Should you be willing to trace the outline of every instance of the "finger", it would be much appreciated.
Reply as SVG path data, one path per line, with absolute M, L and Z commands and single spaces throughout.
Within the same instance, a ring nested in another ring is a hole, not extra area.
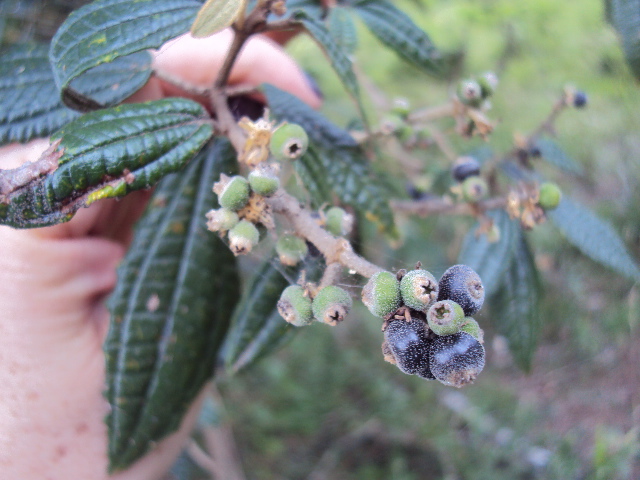
M 316 95 L 302 71 L 291 57 L 275 42 L 263 36 L 255 36 L 250 38 L 242 50 L 230 73 L 229 84 L 234 85 L 242 84 L 250 86 L 257 86 L 266 81 L 297 96 L 314 108 L 321 106 L 321 99 Z M 224 61 L 233 37 L 231 30 L 227 29 L 215 35 L 202 39 L 196 39 L 188 34 L 166 44 L 155 54 L 154 69 L 180 79 L 189 84 L 204 87 L 212 85 Z M 172 96 L 182 91 L 174 85 L 163 83 L 164 93 Z

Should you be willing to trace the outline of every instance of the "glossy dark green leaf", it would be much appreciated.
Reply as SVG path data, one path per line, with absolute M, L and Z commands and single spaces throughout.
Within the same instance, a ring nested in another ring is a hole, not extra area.
M 488 217 L 492 219 L 499 232 L 499 239 L 493 243 L 489 241 L 486 234 L 476 235 L 479 224 L 475 225 L 467 234 L 463 242 L 462 248 L 458 258 L 459 263 L 468 265 L 476 271 L 480 276 L 484 285 L 487 297 L 496 292 L 500 286 L 504 275 L 509 266 L 520 230 L 516 222 L 512 221 L 502 209 L 486 213 Z
M 356 26 L 352 15 L 349 9 L 339 6 L 335 6 L 329 10 L 326 20 L 327 28 L 336 45 L 348 55 L 354 53 L 357 47 L 358 39 Z
M 263 90 L 267 98 L 270 110 L 276 119 L 299 124 L 307 131 L 311 141 L 311 157 L 301 160 L 304 164 L 296 169 L 307 171 L 301 176 L 304 181 L 311 181 L 309 188 L 316 203 L 326 195 L 325 182 L 342 202 L 353 207 L 366 218 L 376 224 L 380 230 L 391 236 L 396 236 L 393 215 L 389 205 L 390 192 L 380 179 L 375 174 L 363 151 L 352 138 L 348 132 L 334 125 L 323 116 L 292 95 L 269 85 L 264 85 Z M 320 176 L 315 179 L 307 172 L 316 172 Z
M 63 102 L 70 107 L 84 111 L 105 106 L 94 98 L 74 88 L 73 80 L 88 70 L 122 57 L 151 48 L 158 48 L 165 42 L 187 31 L 201 5 L 197 0 L 97 0 L 80 8 L 71 14 L 59 29 L 52 40 L 49 56 L 56 83 L 62 94 Z M 138 81 L 143 76 L 137 76 Z
M 372 33 L 383 43 L 389 47 L 404 60 L 431 74 L 439 74 L 441 70 L 441 55 L 431 41 L 428 35 L 421 29 L 405 14 L 399 10 L 390 2 L 383 0 L 361 0 L 354 3 L 355 9 Z
M 566 238 L 584 254 L 594 260 L 635 281 L 640 280 L 640 269 L 637 263 L 629 254 L 623 242 L 611 225 L 598 217 L 587 208 L 576 203 L 565 195 L 557 208 L 548 212 L 549 217 Z
M 640 0 L 611 0 L 607 13 L 608 13 L 614 26 L 619 34 L 626 59 L 635 77 L 640 80 Z
M 582 174 L 583 170 L 580 164 L 567 155 L 565 151 L 553 140 L 547 137 L 541 137 L 535 141 L 535 146 L 539 148 L 542 158 L 549 163 L 568 173 L 575 174 Z
M 112 316 L 109 333 L 104 346 L 107 369 L 107 386 L 106 397 L 112 409 L 106 419 L 108 429 L 110 470 L 124 469 L 149 450 L 156 442 L 177 429 L 190 404 L 214 371 L 219 346 L 227 330 L 233 308 L 239 296 L 238 287 L 239 283 L 233 255 L 219 237 L 206 229 L 205 213 L 216 205 L 211 186 L 221 173 L 233 167 L 234 156 L 226 141 L 219 141 L 192 161 L 185 171 L 167 177 L 157 186 L 147 211 L 137 226 L 132 246 L 118 271 L 119 281 L 108 303 Z
M 491 312 L 494 316 L 493 320 L 499 332 L 507 339 L 510 351 L 519 367 L 529 371 L 538 341 L 541 323 L 539 304 L 541 300 L 541 286 L 537 270 L 535 266 L 533 256 L 523 235 L 520 231 L 515 241 L 515 247 L 507 269 L 504 274 L 502 283 L 495 296 L 490 299 Z
M 64 106 L 60 100 L 48 59 L 48 46 L 31 44 L 33 45 L 16 45 L 3 52 L 0 58 L 0 144 L 15 142 L 25 142 L 34 138 L 47 136 L 79 115 Z
M 320 46 L 326 54 L 329 59 L 334 70 L 349 93 L 355 100 L 361 112 L 363 111 L 360 98 L 358 82 L 353 70 L 352 63 L 346 52 L 334 39 L 322 22 L 314 19 L 308 15 L 303 11 L 293 12 L 292 18 L 299 20 L 310 35 Z
M 59 156 L 57 168 L 50 173 L 13 190 L 0 205 L 0 223 L 19 228 L 39 227 L 68 221 L 78 209 L 102 198 L 123 196 L 132 191 L 151 187 L 164 176 L 182 168 L 212 136 L 214 130 L 204 109 L 198 103 L 185 99 L 167 99 L 139 104 L 129 104 L 89 113 L 70 123 L 50 138 L 56 147 L 51 155 Z

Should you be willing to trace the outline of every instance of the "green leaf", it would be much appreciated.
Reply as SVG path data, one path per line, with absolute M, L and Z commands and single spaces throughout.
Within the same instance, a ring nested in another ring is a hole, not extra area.
M 439 74 L 441 70 L 441 56 L 427 34 L 421 29 L 405 14 L 396 8 L 392 3 L 382 0 L 360 0 L 355 3 L 355 9 L 369 29 L 380 41 L 392 49 L 403 59 L 430 74 Z
M 557 228 L 561 231 L 568 241 L 578 248 L 581 252 L 596 261 L 635 281 L 640 280 L 640 269 L 635 260 L 631 257 L 622 241 L 611 225 L 599 218 L 587 208 L 576 203 L 568 197 L 564 196 L 557 208 L 547 213 Z
M 192 35 L 197 38 L 202 38 L 210 36 L 230 26 L 239 16 L 244 10 L 246 6 L 246 1 L 242 0 L 207 0 L 198 12 L 195 20 L 190 30 Z
M 226 141 L 220 141 L 193 160 L 184 172 L 166 177 L 157 187 L 148 209 L 136 228 L 133 244 L 118 271 L 119 281 L 108 303 L 112 317 L 109 334 L 104 346 L 107 369 L 107 386 L 106 397 L 112 408 L 106 419 L 109 432 L 109 458 L 111 471 L 123 469 L 146 453 L 156 442 L 177 429 L 190 404 L 213 373 L 219 346 L 227 330 L 232 310 L 239 296 L 237 274 L 233 255 L 220 239 L 206 229 L 205 211 L 214 207 L 215 199 L 211 186 L 221 173 L 233 168 L 234 156 Z
M 355 23 L 349 9 L 339 6 L 335 6 L 329 10 L 326 20 L 327 28 L 335 44 L 348 55 L 354 53 L 357 47 L 358 40 L 357 35 L 357 31 Z
M 580 164 L 579 164 L 565 153 L 563 149 L 554 141 L 547 137 L 543 137 L 536 140 L 534 146 L 538 147 L 544 160 L 562 170 L 568 173 L 579 175 L 583 173 L 583 170 Z
M 531 364 L 538 341 L 541 322 L 539 307 L 541 299 L 541 286 L 537 270 L 535 266 L 533 256 L 521 230 L 516 238 L 512 256 L 500 287 L 490 303 L 496 326 L 499 332 L 507 339 L 510 350 L 519 367 L 526 371 L 530 370 Z
M 60 100 L 48 59 L 48 48 L 43 45 L 16 45 L 6 50 L 0 58 L 0 144 L 15 142 L 25 142 L 34 138 L 47 136 L 65 124 L 77 117 L 77 113 L 65 107 Z
M 326 203 L 330 203 L 332 199 L 332 188 L 329 182 L 319 153 L 315 147 L 311 144 L 306 154 L 293 163 L 296 172 L 310 195 L 311 203 L 316 209 Z
M 312 18 L 303 11 L 297 11 L 292 14 L 292 18 L 300 21 L 311 36 L 320 46 L 326 54 L 329 59 L 334 70 L 349 93 L 353 97 L 357 104 L 361 114 L 364 113 L 360 97 L 358 82 L 353 70 L 351 61 L 344 50 L 336 43 L 330 33 L 321 22 Z
M 480 225 L 478 224 L 468 232 L 463 242 L 462 248 L 458 258 L 459 263 L 468 265 L 478 273 L 482 280 L 487 298 L 495 293 L 500 286 L 504 275 L 509 266 L 520 230 L 519 226 L 509 218 L 508 214 L 501 209 L 487 213 L 488 217 L 492 219 L 499 232 L 499 239 L 495 242 L 489 242 L 486 234 L 476 237 L 476 230 Z
M 165 42 L 187 31 L 201 4 L 195 0 L 96 0 L 72 13 L 58 30 L 52 41 L 49 55 L 56 84 L 61 91 L 63 101 L 67 106 L 84 111 L 105 106 L 94 98 L 75 89 L 71 82 L 83 73 L 90 69 L 122 57 L 151 48 L 158 48 Z M 143 76 L 137 76 L 138 81 L 142 81 Z
M 310 181 L 308 187 L 316 204 L 326 197 L 326 184 L 338 196 L 343 203 L 353 206 L 356 210 L 378 226 L 380 230 L 393 237 L 397 235 L 394 224 L 393 214 L 389 206 L 390 191 L 374 173 L 363 151 L 353 139 L 347 131 L 341 129 L 330 122 L 323 116 L 294 96 L 269 85 L 262 85 L 271 112 L 276 119 L 299 124 L 306 130 L 311 141 L 309 152 L 310 158 L 298 159 L 304 164 L 296 168 L 305 182 Z
M 51 137 L 55 149 L 48 155 L 58 159 L 57 168 L 47 175 L 13 189 L 0 204 L 0 223 L 19 228 L 39 227 L 68 221 L 78 209 L 102 198 L 123 196 L 132 191 L 151 187 L 164 176 L 180 169 L 193 157 L 212 136 L 213 129 L 205 110 L 195 102 L 183 99 L 165 99 L 141 104 L 128 104 L 87 114 L 70 123 Z
M 633 74 L 640 80 L 640 0 L 611 0 L 608 10 L 611 20 L 618 33 L 621 38 L 622 45 L 625 56 Z

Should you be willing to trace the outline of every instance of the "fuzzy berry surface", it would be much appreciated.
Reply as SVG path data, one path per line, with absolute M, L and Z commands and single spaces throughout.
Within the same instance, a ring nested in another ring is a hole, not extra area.
M 452 335 L 437 337 L 431 342 L 429 354 L 431 371 L 438 381 L 448 386 L 461 387 L 474 381 L 485 365 L 485 351 L 483 346 L 470 334 L 462 332 Z
M 485 290 L 479 275 L 473 269 L 466 265 L 459 264 L 451 267 L 445 271 L 439 281 L 439 286 L 438 301 L 445 300 L 451 300 L 457 303 L 462 309 L 465 316 L 471 316 L 480 310 L 484 302 L 485 294 Z
M 388 324 L 384 334 L 385 339 L 396 361 L 396 364 L 401 371 L 408 374 L 417 374 L 420 372 L 426 376 L 429 369 L 429 343 L 426 326 L 420 319 L 413 319 L 409 322 L 402 319 L 393 321 Z

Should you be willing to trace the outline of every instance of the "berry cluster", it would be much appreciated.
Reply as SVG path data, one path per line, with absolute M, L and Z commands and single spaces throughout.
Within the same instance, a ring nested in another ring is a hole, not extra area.
M 454 179 L 460 185 L 456 189 L 465 201 L 470 202 L 477 202 L 487 196 L 488 192 L 488 186 L 486 182 L 480 175 L 480 165 L 477 159 L 472 156 L 461 156 L 456 159 L 452 167 L 451 172 Z
M 485 293 L 480 277 L 467 265 L 454 265 L 448 269 L 438 282 L 430 272 L 418 268 L 407 273 L 400 272 L 398 276 L 385 271 L 373 275 L 362 291 L 362 300 L 373 315 L 386 319 L 383 326 L 384 338 L 382 348 L 385 359 L 398 366 L 401 371 L 428 379 L 436 379 L 446 385 L 460 387 L 473 381 L 484 367 L 485 355 L 483 345 L 483 333 L 478 324 L 472 317 L 482 306 Z

